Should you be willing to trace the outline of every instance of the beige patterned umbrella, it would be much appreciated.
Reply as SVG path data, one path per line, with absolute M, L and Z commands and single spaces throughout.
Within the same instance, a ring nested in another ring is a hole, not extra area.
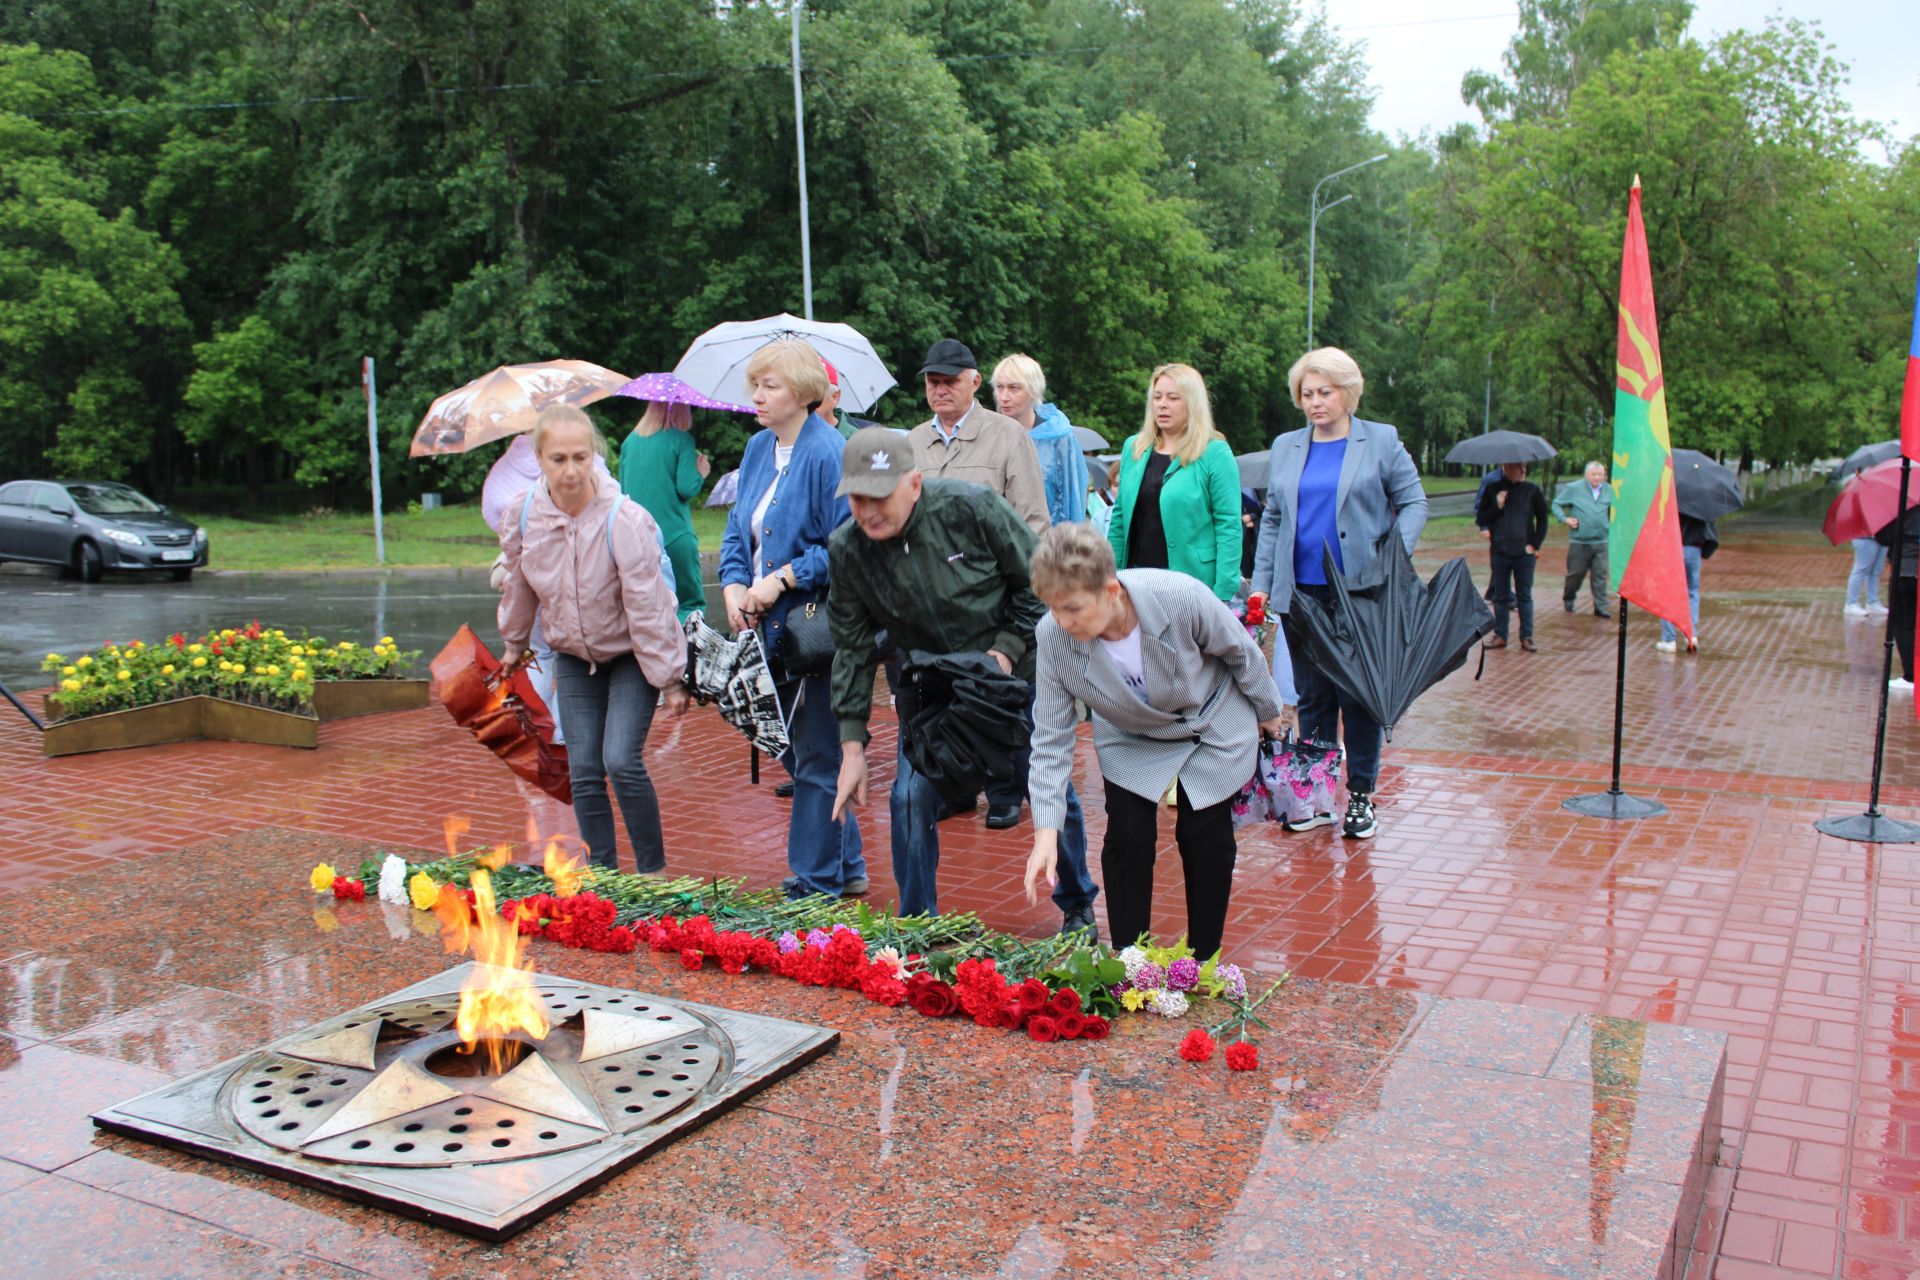
M 503 366 L 435 400 L 416 431 L 409 453 L 414 457 L 461 453 L 530 429 L 541 410 L 553 404 L 584 406 L 606 398 L 630 380 L 624 375 L 581 360 L 555 360 L 521 365 Z

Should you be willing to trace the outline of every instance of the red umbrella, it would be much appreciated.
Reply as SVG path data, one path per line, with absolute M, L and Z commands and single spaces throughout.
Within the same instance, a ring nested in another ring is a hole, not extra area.
M 1823 523 L 1823 532 L 1835 546 L 1857 538 L 1872 537 L 1894 521 L 1900 513 L 1901 459 L 1895 457 L 1859 472 L 1846 482 L 1830 506 Z M 1920 475 L 1915 475 L 1909 485 L 1905 507 L 1910 510 L 1920 505 Z
M 431 663 L 440 700 L 459 725 L 469 729 L 479 741 L 502 759 L 511 770 L 561 801 L 572 802 L 565 747 L 553 744 L 553 720 L 523 669 L 504 682 L 500 681 L 500 663 L 470 627 L 464 624 Z

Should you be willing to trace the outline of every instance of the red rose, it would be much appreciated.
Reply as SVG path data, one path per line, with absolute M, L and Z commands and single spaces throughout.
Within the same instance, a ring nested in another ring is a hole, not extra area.
M 1057 1020 L 1061 1038 L 1068 1040 L 1080 1038 L 1084 1032 L 1087 1019 L 1077 1012 L 1070 1012 L 1059 1015 Z
M 686 948 L 680 951 L 681 962 L 687 970 L 698 970 L 702 968 L 703 962 L 703 953 L 695 948 Z
M 1027 1032 L 1032 1039 L 1039 1042 L 1053 1042 L 1060 1038 L 1060 1027 L 1052 1015 L 1038 1014 L 1028 1019 L 1026 1026 Z
M 1027 1014 L 1017 1000 L 1008 1000 L 999 1007 L 997 1018 L 997 1025 L 1007 1029 L 1020 1029 Z
M 1081 999 L 1077 991 L 1069 987 L 1063 987 L 1053 993 L 1050 1003 L 1055 1013 L 1063 1015 L 1080 1012 L 1082 1007 Z
M 1235 1071 L 1250 1071 L 1257 1070 L 1259 1065 L 1257 1048 L 1254 1044 L 1244 1041 L 1237 1041 L 1225 1049 L 1225 1062 L 1229 1069 Z
M 928 974 L 921 973 L 908 983 L 908 1000 L 918 1012 L 929 1017 L 943 1017 L 952 1014 L 958 1007 L 958 997 L 951 987 Z
M 1030 1014 L 1046 1008 L 1052 998 L 1049 989 L 1042 983 L 1035 979 L 1028 979 L 1017 988 L 1017 996 L 1022 1010 Z
M 1080 1038 L 1091 1041 L 1107 1039 L 1110 1032 L 1111 1026 L 1108 1020 L 1098 1015 L 1087 1015 Z
M 1179 1045 L 1178 1054 L 1184 1060 L 1197 1063 L 1210 1061 L 1216 1046 L 1211 1036 L 1203 1029 L 1195 1028 L 1189 1032 Z

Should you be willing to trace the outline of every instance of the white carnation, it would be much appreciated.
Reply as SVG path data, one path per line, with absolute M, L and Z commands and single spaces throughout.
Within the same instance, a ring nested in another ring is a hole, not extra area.
M 381 901 L 404 906 L 409 905 L 407 886 L 409 871 L 408 863 L 396 855 L 388 854 L 382 864 L 377 895 Z
M 1123 964 L 1126 977 L 1130 982 L 1143 967 L 1149 963 L 1146 953 L 1139 946 L 1131 945 L 1122 950 L 1118 957 Z
M 1183 1015 L 1188 1011 L 1189 1003 L 1186 993 L 1156 988 L 1151 994 L 1151 1003 L 1155 1012 L 1165 1017 L 1177 1017 Z

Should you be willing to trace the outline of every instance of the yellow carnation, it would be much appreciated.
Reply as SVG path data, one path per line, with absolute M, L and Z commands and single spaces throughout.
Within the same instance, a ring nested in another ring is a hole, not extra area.
M 277 664 L 268 664 L 266 668 L 266 674 L 270 676 L 279 676 L 281 669 Z
M 70 677 L 77 674 L 77 668 L 73 665 L 69 664 L 62 667 L 61 675 Z
M 380 643 L 386 646 L 392 647 L 395 643 L 394 638 L 390 636 L 382 636 Z
M 1121 1002 L 1128 1011 L 1138 1011 L 1146 1002 L 1148 998 L 1148 993 L 1138 989 L 1131 989 L 1121 994 Z
M 314 892 L 324 892 L 330 889 L 337 877 L 337 873 L 331 865 L 323 862 L 315 866 L 311 872 L 309 878 L 310 886 Z
M 414 873 L 408 883 L 410 899 L 414 907 L 421 910 L 431 910 L 438 898 L 441 887 L 424 871 Z
M 200 654 L 203 650 L 203 646 L 198 643 L 194 643 L 187 646 L 187 652 L 190 654 Z
M 175 673 L 175 669 L 174 665 L 169 663 L 162 666 L 161 670 L 161 674 L 165 676 L 170 676 Z
M 66 679 L 61 681 L 60 687 L 62 691 L 70 693 L 78 691 L 82 688 L 82 683 L 76 679 Z

